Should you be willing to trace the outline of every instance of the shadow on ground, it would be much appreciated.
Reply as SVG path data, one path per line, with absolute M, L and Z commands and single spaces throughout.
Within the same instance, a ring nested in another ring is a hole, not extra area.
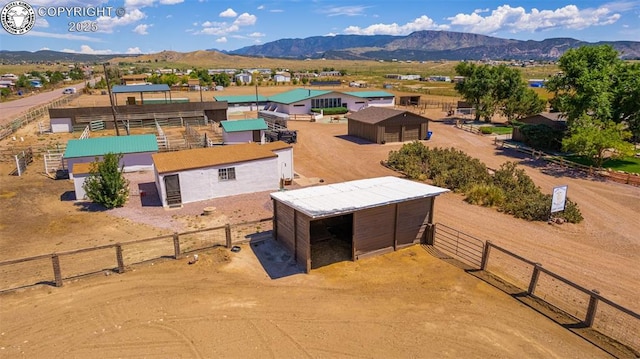
M 154 182 L 148 182 L 144 183 L 138 183 L 138 192 L 140 196 L 141 205 L 144 207 L 161 207 L 162 203 L 158 194 L 156 186 Z
M 348 135 L 336 135 L 335 137 L 360 145 L 375 145 L 376 143 L 357 137 Z
M 250 247 L 268 275 L 272 279 L 277 279 L 303 273 L 302 269 L 298 266 L 292 255 L 278 242 L 272 239 L 272 231 L 267 231 L 250 235 Z

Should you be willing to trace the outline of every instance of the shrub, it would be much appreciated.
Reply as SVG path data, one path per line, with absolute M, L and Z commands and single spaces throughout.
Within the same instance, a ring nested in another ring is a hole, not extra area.
M 490 207 L 496 206 L 500 206 L 505 202 L 506 197 L 502 189 L 492 184 L 476 184 L 471 186 L 469 190 L 466 192 L 466 196 L 465 200 L 472 204 Z
M 480 132 L 483 134 L 491 134 L 492 132 L 492 128 L 489 126 L 481 126 L 480 128 Z
M 108 209 L 123 206 L 126 202 L 128 198 L 128 182 L 124 177 L 122 173 L 122 168 L 118 166 L 123 154 L 108 153 L 104 155 L 102 162 L 97 159 L 92 163 L 90 175 L 85 181 L 83 187 L 87 196 L 91 201 L 101 204 Z
M 324 115 L 329 115 L 346 114 L 349 110 L 345 107 L 335 107 L 333 108 L 312 108 L 311 111 L 313 113 L 319 113 L 321 112 L 321 110 Z

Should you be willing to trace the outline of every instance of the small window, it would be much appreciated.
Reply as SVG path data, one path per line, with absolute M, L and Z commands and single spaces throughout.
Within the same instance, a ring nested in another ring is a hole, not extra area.
M 223 181 L 234 180 L 236 179 L 235 170 L 235 168 L 231 167 L 233 168 L 224 168 L 218 169 L 218 175 L 219 181 Z

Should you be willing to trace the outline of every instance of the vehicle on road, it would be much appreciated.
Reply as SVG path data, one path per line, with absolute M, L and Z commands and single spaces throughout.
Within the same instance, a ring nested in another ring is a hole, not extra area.
M 69 88 L 65 88 L 62 93 L 65 94 L 75 94 L 77 92 L 76 88 L 70 87 Z

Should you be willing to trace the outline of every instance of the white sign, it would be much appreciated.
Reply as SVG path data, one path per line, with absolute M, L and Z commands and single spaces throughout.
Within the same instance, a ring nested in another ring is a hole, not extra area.
M 562 211 L 566 208 L 565 207 L 568 185 L 563 185 L 565 186 L 560 186 L 554 187 L 553 192 L 551 208 L 551 213 Z

